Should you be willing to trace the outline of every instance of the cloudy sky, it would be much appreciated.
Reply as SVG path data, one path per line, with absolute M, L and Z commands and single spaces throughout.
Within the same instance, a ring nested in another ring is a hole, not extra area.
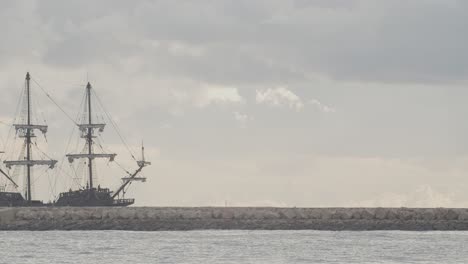
M 134 184 L 127 195 L 137 198 L 137 205 L 203 206 L 201 205 L 265 206 L 468 206 L 468 103 L 468 38 L 464 32 L 468 24 L 468 2 L 452 0 L 389 1 L 361 0 L 298 0 L 124 1 L 9 1 L 0 1 L 0 117 L 4 123 L 11 122 L 27 70 L 71 116 L 77 113 L 86 81 L 90 81 L 133 150 L 144 140 L 148 157 L 154 164 L 143 172 L 149 180 L 144 184 Z M 49 126 L 47 153 L 60 161 L 73 124 L 46 97 L 40 104 Z M 110 132 L 104 134 L 108 148 L 120 154 L 118 159 L 128 170 L 136 168 L 117 136 Z M 116 187 L 122 175 L 106 170 L 107 162 L 101 162 L 99 180 L 102 185 Z M 50 193 L 36 188 L 37 198 L 50 199 Z M 7 140 L 8 127 L 4 125 L 0 127 L 3 142 Z M 57 172 L 52 177 L 66 178 L 65 173 Z M 42 92 L 36 88 L 38 101 Z M 37 179 L 45 185 L 47 179 Z

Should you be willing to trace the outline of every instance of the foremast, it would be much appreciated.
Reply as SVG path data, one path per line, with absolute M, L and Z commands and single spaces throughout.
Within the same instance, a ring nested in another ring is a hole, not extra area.
M 32 159 L 32 139 L 35 135 L 34 131 L 38 130 L 45 135 L 47 131 L 47 125 L 41 125 L 33 124 L 31 120 L 32 113 L 31 108 L 30 75 L 28 71 L 25 78 L 26 82 L 26 105 L 27 111 L 26 124 L 12 124 L 15 128 L 16 132 L 20 137 L 24 138 L 24 143 L 26 150 L 26 157 L 23 159 L 14 160 L 10 160 L 4 161 L 5 166 L 10 169 L 13 166 L 26 166 L 26 197 L 25 197 L 28 202 L 32 202 L 31 187 L 32 184 L 31 179 L 31 168 L 36 165 L 45 165 L 50 167 L 48 168 L 53 168 L 57 162 L 57 160 L 36 160 Z
M 119 195 L 125 188 L 127 186 L 132 182 L 135 181 L 140 181 L 145 182 L 147 178 L 143 177 L 137 177 L 137 175 L 141 172 L 143 168 L 151 164 L 152 163 L 145 160 L 144 152 L 144 148 L 143 143 L 141 149 L 142 153 L 142 160 L 138 160 L 137 162 L 138 168 L 135 172 L 127 177 L 122 178 L 123 183 L 122 184 L 115 192 L 112 196 L 112 198 L 119 196 Z
M 83 124 L 78 124 L 79 129 L 82 134 L 82 138 L 85 138 L 87 147 L 87 154 L 67 154 L 66 156 L 71 163 L 76 159 L 88 159 L 88 183 L 86 186 L 87 190 L 94 191 L 93 173 L 93 160 L 97 158 L 107 158 L 112 162 L 117 154 L 94 153 L 93 146 L 93 140 L 96 128 L 99 132 L 103 132 L 105 125 L 104 123 L 93 123 L 92 118 L 91 90 L 92 88 L 91 84 L 88 82 L 86 89 L 86 101 L 87 105 L 88 117 L 87 115 L 88 122 Z

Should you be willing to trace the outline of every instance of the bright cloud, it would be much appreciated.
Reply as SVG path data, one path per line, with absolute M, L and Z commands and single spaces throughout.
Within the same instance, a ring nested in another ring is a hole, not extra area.
M 198 107 L 205 107 L 212 104 L 237 104 L 244 103 L 244 99 L 239 93 L 238 89 L 233 87 L 220 86 L 210 85 L 205 85 L 197 95 L 195 99 L 195 105 Z
M 284 87 L 278 87 L 273 89 L 269 88 L 263 91 L 259 90 L 256 91 L 256 100 L 257 104 L 265 104 L 273 106 L 277 106 L 288 107 L 297 111 L 301 111 L 303 109 L 304 105 L 301 98 L 291 91 Z

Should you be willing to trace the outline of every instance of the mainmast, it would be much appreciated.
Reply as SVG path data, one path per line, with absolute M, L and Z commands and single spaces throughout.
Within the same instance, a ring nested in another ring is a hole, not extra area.
M 26 148 L 27 154 L 26 159 L 28 163 L 26 164 L 27 170 L 27 200 L 31 202 L 31 165 L 29 162 L 31 158 L 31 130 L 30 128 L 26 128 Z M 31 124 L 31 116 L 30 89 L 30 76 L 29 72 L 27 72 L 26 77 L 26 83 L 27 105 L 27 125 L 30 126 Z
M 88 82 L 86 89 L 87 104 L 88 116 L 88 122 L 85 124 L 78 124 L 80 130 L 82 134 L 82 137 L 86 139 L 87 149 L 87 154 L 67 154 L 66 157 L 68 157 L 69 162 L 73 162 L 75 159 L 79 159 L 84 158 L 88 159 L 88 171 L 89 176 L 87 188 L 90 190 L 94 190 L 93 183 L 93 173 L 92 166 L 94 158 L 107 158 L 112 162 L 117 154 L 95 154 L 93 150 L 93 146 L 94 130 L 97 129 L 101 132 L 104 130 L 105 124 L 103 123 L 99 123 L 93 124 L 92 119 L 91 91 L 92 87 L 90 83 Z
M 13 125 L 21 138 L 22 136 L 25 140 L 26 155 L 25 159 L 21 160 L 3 161 L 7 168 L 11 168 L 13 166 L 26 166 L 26 200 L 30 202 L 32 200 L 31 189 L 31 167 L 35 165 L 46 165 L 50 167 L 48 168 L 53 168 L 57 162 L 56 160 L 32 160 L 32 138 L 35 137 L 34 131 L 38 130 L 45 134 L 48 127 L 45 125 L 38 125 L 32 124 L 31 119 L 32 112 L 31 111 L 31 104 L 30 81 L 30 76 L 29 71 L 26 75 L 26 103 L 27 113 L 26 124 L 15 124 Z
M 92 137 L 92 130 L 91 126 L 88 127 L 87 137 L 88 151 L 88 155 L 89 179 L 89 187 L 92 191 L 93 187 L 93 183 L 92 166 L 92 156 L 91 158 L 92 150 L 92 142 L 93 144 Z M 92 124 L 92 119 L 91 98 L 91 86 L 89 82 L 88 81 L 87 87 L 86 85 L 88 104 L 88 125 L 93 125 Z

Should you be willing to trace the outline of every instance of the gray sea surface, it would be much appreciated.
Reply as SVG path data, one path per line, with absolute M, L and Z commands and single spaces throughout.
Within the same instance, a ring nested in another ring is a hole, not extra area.
M 311 231 L 180 231 L 158 232 L 100 231 L 49 231 L 41 232 L 19 231 L 0 232 L 0 263 L 101 263 L 223 263 L 448 263 L 468 263 L 468 232 L 414 232 L 392 231 L 351 232 Z

